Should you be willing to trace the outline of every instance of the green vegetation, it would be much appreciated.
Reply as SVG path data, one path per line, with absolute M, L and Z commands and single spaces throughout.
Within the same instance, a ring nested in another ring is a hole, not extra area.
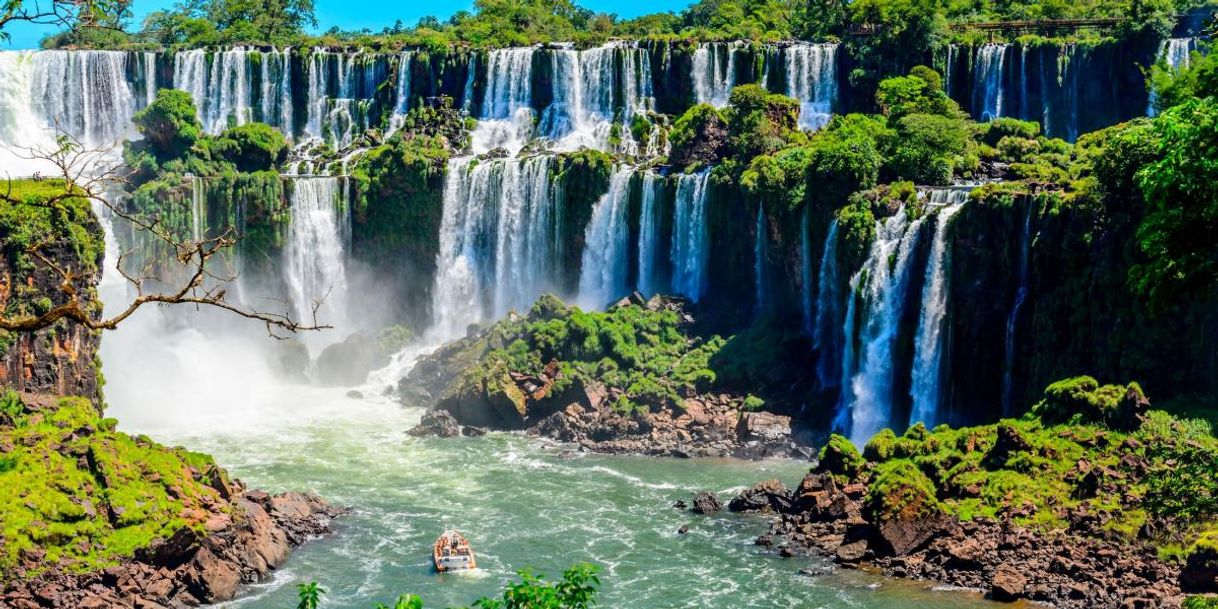
M 331 27 L 320 36 L 309 35 L 305 29 L 317 26 L 313 0 L 275 0 L 267 3 L 244 0 L 210 0 L 200 3 L 184 3 L 148 14 L 138 31 L 123 32 L 130 16 L 126 2 L 98 2 L 88 22 L 106 26 L 99 28 L 79 28 L 46 38 L 44 45 L 111 47 L 127 45 L 192 46 L 250 44 L 306 46 L 351 44 L 374 47 L 419 46 L 442 55 L 455 47 L 487 48 L 567 41 L 590 46 L 612 38 L 700 40 L 846 40 L 853 55 L 863 59 L 853 80 L 877 82 L 882 75 L 905 72 L 919 54 L 951 36 L 968 38 L 976 33 L 948 31 L 948 23 L 1012 20 L 1119 18 L 1126 20 L 1112 33 L 1128 37 L 1149 32 L 1166 35 L 1176 14 L 1211 3 L 1207 0 L 1092 0 L 1071 3 L 1049 0 L 1021 3 L 924 0 L 869 0 L 847 3 L 818 0 L 699 0 L 678 13 L 656 13 L 623 20 L 613 13 L 597 13 L 570 0 L 475 0 L 471 11 L 462 10 L 445 20 L 427 16 L 410 26 L 399 21 L 377 32 L 367 29 L 350 32 Z M 869 31 L 870 36 L 846 37 L 855 30 Z
M 595 606 L 600 581 L 597 575 L 600 569 L 590 564 L 578 564 L 564 572 L 562 579 L 555 582 L 546 581 L 543 575 L 536 575 L 526 569 L 518 572 L 521 581 L 508 584 L 499 599 L 484 597 L 474 602 L 472 606 L 477 609 L 589 609 Z M 316 582 L 298 585 L 299 601 L 296 609 L 317 609 L 325 592 Z M 397 598 L 392 609 L 423 609 L 422 599 L 413 594 L 404 594 Z M 390 609 L 388 605 L 379 602 L 374 609 Z
M 1196 537 L 1218 519 L 1218 443 L 1207 424 L 1194 420 L 1179 420 L 1161 411 L 1147 411 L 1148 403 L 1135 386 L 1100 385 L 1087 376 L 1052 384 L 1033 412 L 1020 419 L 1006 419 L 994 424 L 956 429 L 941 426 L 931 431 L 918 424 L 899 437 L 888 429 L 873 437 L 860 457 L 843 437 L 833 435 L 822 453 L 819 469 L 842 480 L 869 484 L 865 508 L 875 520 L 923 517 L 944 512 L 961 519 L 1010 517 L 1018 524 L 1045 529 L 1065 529 L 1070 511 L 1081 509 L 1100 514 L 1103 532 L 1127 540 L 1143 535 L 1143 525 L 1150 521 L 1172 524 L 1155 528 L 1155 543 L 1170 545 L 1197 538 L 1189 551 L 1196 556 L 1211 551 L 1218 562 L 1214 531 Z M 1136 406 L 1115 407 L 1137 393 Z M 1130 418 L 1114 416 L 1119 411 Z
M 223 503 L 214 486 L 226 481 L 226 475 L 206 455 L 162 447 L 144 437 L 133 437 L 115 431 L 113 419 L 102 419 L 87 398 L 61 398 L 52 405 L 40 406 L 23 402 L 15 393 L 4 394 L 0 426 L 0 445 L 9 447 L 0 460 L 0 518 L 5 542 L 0 548 L 0 581 L 11 581 L 19 565 L 32 569 L 31 575 L 57 565 L 73 571 L 90 571 L 112 565 L 158 538 L 167 539 L 183 527 L 203 531 L 205 517 Z
M 556 380 L 549 394 L 558 394 L 577 383 L 584 386 L 600 382 L 616 397 L 614 406 L 624 411 L 664 407 L 683 407 L 683 395 L 707 390 L 716 381 L 716 373 L 710 369 L 709 360 L 724 346 L 725 340 L 717 335 L 704 339 L 691 336 L 683 329 L 679 314 L 669 310 L 653 310 L 633 304 L 615 307 L 605 312 L 587 312 L 565 305 L 555 297 L 546 295 L 537 302 L 526 317 L 506 320 L 495 325 L 486 340 L 489 345 L 502 345 L 490 348 L 478 359 L 478 363 L 463 373 L 458 383 L 467 387 L 484 387 L 487 392 L 501 385 L 505 372 L 555 376 Z M 557 374 L 547 373 L 546 367 L 557 362 Z

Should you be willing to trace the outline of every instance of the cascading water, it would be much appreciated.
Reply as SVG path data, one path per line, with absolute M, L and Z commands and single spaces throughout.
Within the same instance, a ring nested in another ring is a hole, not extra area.
M 764 204 L 759 204 L 754 230 L 754 277 L 755 283 L 754 314 L 758 316 L 762 315 L 767 311 L 768 303 L 768 291 L 766 265 L 766 259 L 768 255 L 767 232 L 765 220 L 765 213 Z
M 650 111 L 654 105 L 649 54 L 645 50 L 625 43 L 616 42 L 588 50 L 556 49 L 552 51 L 553 100 L 542 114 L 539 126 L 540 134 L 558 143 L 559 149 L 574 150 L 584 146 L 605 150 L 615 148 L 626 154 L 639 154 L 640 147 L 630 130 L 631 121 L 636 114 Z M 616 133 L 617 142 L 611 141 Z
M 197 176 L 191 176 L 191 219 L 192 239 L 196 242 L 201 242 L 206 234 L 207 230 L 206 199 L 206 184 L 204 178 Z
M 217 134 L 233 125 L 240 125 L 257 120 L 276 127 L 290 137 L 292 133 L 291 49 L 260 51 L 247 47 L 233 47 L 217 51 L 197 49 L 174 53 L 173 87 L 190 93 L 195 103 L 197 113 L 205 131 L 210 134 Z M 254 87 L 255 65 L 258 72 L 259 89 Z
M 691 174 L 683 174 L 677 177 L 671 257 L 673 270 L 672 287 L 674 292 L 683 295 L 696 302 L 703 296 L 706 285 L 706 266 L 709 254 L 709 234 L 706 220 L 709 176 L 709 170 Z
M 804 332 L 809 335 L 813 334 L 815 326 L 812 282 L 813 278 L 813 272 L 812 251 L 810 229 L 810 212 L 806 205 L 800 221 L 800 260 L 801 264 L 800 285 L 801 318 Z
M 1192 53 L 1200 50 L 1199 41 L 1195 36 L 1185 38 L 1171 38 L 1161 42 L 1157 55 L 1157 60 L 1161 61 L 1173 71 L 1186 69 L 1190 66 Z M 1156 115 L 1158 98 L 1156 90 L 1152 86 L 1149 92 L 1150 96 L 1147 111 L 1147 115 L 1152 117 Z
M 127 81 L 126 69 L 128 54 L 116 51 L 45 51 L 34 54 L 33 63 L 34 70 L 32 99 L 45 124 L 58 132 L 71 135 L 87 147 L 98 147 L 110 145 L 133 133 L 131 118 L 135 110 L 135 100 Z
M 936 189 L 925 197 L 930 205 L 939 210 L 934 214 L 935 232 L 926 266 L 921 303 L 921 313 L 916 335 L 911 389 L 912 409 L 909 424 L 921 422 L 930 429 L 940 422 L 938 417 L 941 395 L 942 365 L 944 357 L 944 345 L 943 326 L 947 311 L 949 291 L 948 278 L 950 255 L 947 242 L 948 230 L 952 219 L 963 207 L 969 193 L 962 189 Z
M 1020 238 L 1020 250 L 1018 286 L 1006 323 L 1004 350 L 1004 365 L 1002 395 L 1002 412 L 1004 417 L 1013 414 L 1014 369 L 1016 352 L 1016 337 L 1020 313 L 1026 301 L 1029 289 L 1028 285 L 1030 269 L 1031 226 L 1033 206 L 1028 204 Z
M 736 83 L 736 52 L 742 46 L 739 41 L 729 43 L 703 43 L 695 50 L 692 60 L 692 74 L 696 101 L 719 107 L 727 105 L 730 92 Z
M 461 336 L 469 324 L 499 317 L 510 309 L 524 309 L 549 288 L 556 263 L 554 237 L 558 211 L 553 199 L 549 179 L 551 156 L 533 156 L 528 158 L 487 160 L 476 163 L 469 156 L 450 161 L 446 182 L 433 306 L 435 326 L 441 337 Z
M 976 64 L 974 71 L 974 89 L 973 112 L 978 121 L 985 122 L 1003 116 L 1004 104 L 1004 88 L 1005 60 L 1009 44 L 983 44 L 977 49 Z
M 488 54 L 487 77 L 478 124 L 472 135 L 473 148 L 476 153 L 484 153 L 496 148 L 504 147 L 514 154 L 519 151 L 532 136 L 534 113 L 532 109 L 532 68 L 536 47 L 496 49 Z
M 838 44 L 795 43 L 783 49 L 786 77 L 786 94 L 798 100 L 801 105 L 799 126 L 804 129 L 819 129 L 826 125 L 831 117 L 838 94 L 836 70 Z
M 579 301 L 585 308 L 600 309 L 628 291 L 626 283 L 628 270 L 629 244 L 629 229 L 628 218 L 630 181 L 634 171 L 627 167 L 618 167 L 611 176 L 608 191 L 595 204 L 590 221 L 586 229 L 585 246 L 582 257 L 579 294 Z
M 842 352 L 840 304 L 837 249 L 838 222 L 836 216 L 830 223 L 823 247 L 817 284 L 817 297 L 813 330 L 813 346 L 818 355 L 817 366 L 818 385 L 822 390 L 838 386 L 841 380 L 842 363 L 848 359 Z M 851 298 L 851 308 L 853 308 L 853 298 Z
M 658 189 L 664 182 L 657 173 L 649 171 L 644 173 L 642 180 L 638 250 L 638 274 L 637 291 L 650 297 L 658 291 L 657 270 L 660 232 L 659 208 L 657 202 L 659 195 Z
M 864 309 L 848 314 L 845 344 L 850 345 L 857 321 L 861 351 L 857 355 L 857 362 L 843 361 L 843 387 L 841 411 L 849 413 L 849 437 L 857 445 L 861 445 L 890 423 L 894 408 L 895 376 L 893 353 L 904 309 L 908 284 L 913 272 L 913 261 L 925 217 L 910 222 L 903 207 L 892 216 L 877 222 L 877 234 L 867 262 L 851 281 L 852 288 L 860 293 Z
M 349 227 L 349 211 L 343 177 L 299 177 L 292 180 L 292 187 L 288 242 L 285 251 L 284 278 L 290 292 L 292 308 L 297 319 L 308 322 L 314 318 L 314 307 L 318 307 L 317 316 L 319 322 L 339 327 L 347 320 L 347 299 L 346 252 Z
M 98 150 L 98 162 L 110 162 L 118 153 L 117 141 L 135 134 L 131 121 L 137 102 L 127 75 L 128 53 L 107 51 L 0 51 L 0 115 L 0 167 L 7 176 L 15 177 L 56 170 L 48 162 L 29 158 L 31 151 L 47 152 L 55 149 L 57 135 L 69 135 L 86 148 Z

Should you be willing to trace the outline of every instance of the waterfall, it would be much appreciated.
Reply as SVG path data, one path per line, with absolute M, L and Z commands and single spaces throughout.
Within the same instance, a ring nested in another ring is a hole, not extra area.
M 206 184 L 204 178 L 197 176 L 191 176 L 191 216 L 192 238 L 195 242 L 201 242 L 206 234 L 207 217 L 206 214 Z
M 849 438 L 857 445 L 862 445 L 881 429 L 890 425 L 894 407 L 894 348 L 898 335 L 916 250 L 924 217 L 910 222 L 903 207 L 895 215 L 877 222 L 877 235 L 867 261 L 852 280 L 852 287 L 862 296 L 864 308 L 857 320 L 849 315 L 845 344 L 851 344 L 856 320 L 858 324 L 860 350 L 857 362 L 843 362 L 844 377 L 849 381 L 842 390 L 843 410 L 849 410 L 850 422 Z
M 413 52 L 409 51 L 403 51 L 399 56 L 398 70 L 397 73 L 395 95 L 395 113 L 399 115 L 404 115 L 410 110 L 410 100 L 412 92 L 411 87 L 411 69 L 413 57 Z
M 952 219 L 963 207 L 968 192 L 957 189 L 949 190 L 937 189 L 929 197 L 932 205 L 938 203 L 934 199 L 936 195 L 948 201 L 935 214 L 935 230 L 930 252 L 926 265 L 921 303 L 921 314 L 916 334 L 911 392 L 912 408 L 909 424 L 921 422 L 930 429 L 940 422 L 938 412 L 941 401 L 942 364 L 945 341 L 943 334 L 943 326 L 947 311 L 949 292 L 949 272 L 950 253 L 947 246 L 947 232 Z
M 345 267 L 346 234 L 349 220 L 349 209 L 342 177 L 300 177 L 292 180 L 288 242 L 285 251 L 284 279 L 288 287 L 294 312 L 298 320 L 309 321 L 313 319 L 313 309 L 319 302 L 318 318 L 321 323 L 339 326 L 346 320 L 347 281 Z
M 145 107 L 152 104 L 155 100 L 158 89 L 156 63 L 156 52 L 144 52 L 142 55 L 143 62 L 142 67 L 143 72 L 144 102 Z
M 174 53 L 173 87 L 188 92 L 194 101 L 200 122 L 207 133 L 214 135 L 234 125 L 241 125 L 257 120 L 275 127 L 288 136 L 292 136 L 291 48 L 274 49 L 264 52 L 247 47 L 234 47 L 216 51 L 197 49 Z M 259 88 L 254 87 L 255 65 L 257 69 Z
M 1173 73 L 1190 67 L 1192 53 L 1199 50 L 1198 38 L 1193 37 L 1186 38 L 1171 38 L 1161 42 L 1156 57 L 1157 61 L 1162 61 Z M 1157 93 L 1152 86 L 1149 92 L 1149 99 L 1147 115 L 1153 117 L 1158 113 L 1156 107 L 1158 99 Z
M 1016 353 L 1016 344 L 1019 316 L 1027 298 L 1030 266 L 1031 225 L 1033 205 L 1029 204 L 1026 211 L 1020 239 L 1020 254 L 1018 276 L 1019 283 L 1012 306 L 1007 317 L 1004 350 L 1004 368 L 1002 394 L 1002 412 L 1004 417 L 1013 414 L 1014 369 Z
M 798 100 L 801 105 L 799 126 L 804 129 L 819 129 L 825 126 L 831 117 L 837 97 L 836 56 L 838 44 L 821 44 L 797 43 L 784 48 L 786 77 L 786 94 Z
M 768 254 L 764 204 L 759 202 L 754 231 L 754 268 L 755 290 L 754 312 L 758 317 L 767 311 L 768 301 L 767 295 L 766 258 Z
M 482 153 L 502 147 L 514 154 L 522 148 L 532 135 L 534 113 L 532 109 L 532 69 L 535 47 L 495 49 L 488 54 L 487 78 L 478 125 L 472 134 L 473 148 L 476 153 Z
M 526 309 L 539 295 L 552 287 L 551 279 L 557 264 L 554 237 L 559 210 L 552 196 L 549 180 L 551 156 L 536 156 L 527 158 L 485 160 L 475 163 L 471 156 L 450 160 L 445 188 L 436 281 L 433 293 L 433 313 L 436 327 L 442 335 L 450 337 L 462 335 L 467 325 L 503 315 L 510 309 Z
M 588 308 L 599 309 L 628 292 L 626 284 L 629 258 L 629 226 L 628 222 L 629 186 L 633 170 L 627 167 L 619 167 L 612 173 L 608 191 L 595 204 L 585 235 L 585 246 L 582 257 L 579 296 L 580 305 Z
M 807 206 L 805 205 L 800 224 L 800 259 L 801 263 L 800 290 L 801 318 L 804 332 L 810 336 L 812 335 L 815 322 L 814 318 L 812 285 L 813 277 L 813 263 L 811 259 L 812 251 L 810 231 L 810 212 Z
M 976 66 L 974 70 L 974 95 L 973 114 L 979 122 L 985 122 L 1003 116 L 1004 91 L 1003 87 L 1005 59 L 1009 45 L 989 43 L 980 46 L 977 51 Z
M 731 90 L 735 85 L 736 68 L 735 63 L 736 51 L 742 46 L 740 42 L 729 43 L 703 43 L 695 50 L 692 60 L 692 73 L 696 102 L 710 104 L 716 107 L 722 107 L 727 105 Z
M 837 250 L 838 221 L 835 216 L 829 226 L 822 251 L 817 288 L 817 297 L 813 330 L 813 346 L 818 355 L 817 366 L 818 383 L 821 389 L 825 389 L 837 386 L 840 381 L 842 362 L 846 361 L 846 357 L 842 353 L 842 341 L 838 331 L 841 322 L 840 315 L 839 275 L 838 271 Z M 854 297 L 850 297 L 850 307 L 853 308 Z
M 645 295 L 650 296 L 658 292 L 657 277 L 657 253 L 659 248 L 660 226 L 659 209 L 657 203 L 658 189 L 663 183 L 658 174 L 648 170 L 643 174 L 641 193 L 641 207 L 639 224 L 638 259 L 638 275 L 637 290 Z
M 640 148 L 629 128 L 633 117 L 651 110 L 654 104 L 649 54 L 645 50 L 620 41 L 587 50 L 558 49 L 552 50 L 553 95 L 551 103 L 542 113 L 538 129 L 542 135 L 557 142 L 560 150 L 575 150 L 584 146 L 604 150 L 615 149 L 630 155 L 639 154 Z
M 673 269 L 672 287 L 674 292 L 683 295 L 696 302 L 702 297 L 706 286 L 706 265 L 709 254 L 709 236 L 706 218 L 707 208 L 709 170 L 691 174 L 683 174 L 677 177 L 671 257 Z
M 32 98 L 43 124 L 60 133 L 72 136 L 89 148 L 111 145 L 134 132 L 130 121 L 135 109 L 135 99 L 128 84 L 126 69 L 128 54 L 116 51 L 46 51 L 33 54 L 33 87 Z M 25 145 L 25 141 L 14 144 Z

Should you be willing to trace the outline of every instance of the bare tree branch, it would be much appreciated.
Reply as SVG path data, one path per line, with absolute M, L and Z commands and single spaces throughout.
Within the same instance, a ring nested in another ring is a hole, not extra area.
M 332 328 L 318 322 L 317 313 L 325 298 L 312 303 L 312 320 L 296 320 L 286 309 L 283 313 L 263 310 L 229 300 L 227 286 L 237 279 L 236 275 L 218 275 L 211 270 L 209 262 L 237 246 L 240 237 L 230 228 L 215 236 L 181 240 L 157 217 L 149 218 L 130 212 L 112 201 L 112 197 L 122 186 L 131 186 L 126 168 L 104 160 L 112 150 L 107 148 L 86 149 L 69 136 L 60 136 L 54 150 L 25 149 L 13 152 L 21 158 L 46 162 L 55 168 L 55 178 L 63 181 L 63 191 L 32 201 L 21 200 L 14 193 L 11 178 L 0 196 L 0 205 L 37 205 L 50 208 L 62 208 L 72 201 L 85 200 L 99 204 L 116 218 L 128 223 L 168 248 L 181 268 L 178 280 L 167 280 L 154 274 L 152 261 L 136 273 L 126 268 L 131 252 L 121 252 L 113 267 L 134 291 L 134 296 L 124 309 L 106 319 L 90 312 L 77 287 L 78 274 L 58 264 L 43 252 L 50 243 L 36 243 L 26 251 L 60 280 L 59 289 L 66 297 L 66 301 L 39 315 L 0 316 L 0 330 L 30 332 L 48 327 L 66 318 L 94 330 L 113 330 L 147 304 L 171 305 L 188 304 L 222 310 L 241 317 L 263 322 L 272 338 L 287 338 L 284 334 Z M 150 286 L 167 286 L 160 292 Z

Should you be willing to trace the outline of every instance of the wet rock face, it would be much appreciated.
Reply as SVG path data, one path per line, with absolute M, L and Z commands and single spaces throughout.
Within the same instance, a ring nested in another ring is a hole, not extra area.
M 234 496 L 227 512 L 217 512 L 207 517 L 204 533 L 184 528 L 171 537 L 140 551 L 134 559 L 96 573 L 71 574 L 56 570 L 34 579 L 9 586 L 0 597 L 0 607 L 16 609 L 63 609 L 133 607 L 151 609 L 161 607 L 189 607 L 229 600 L 235 596 L 240 585 L 262 581 L 286 560 L 292 548 L 312 538 L 329 533 L 330 520 L 341 513 L 313 494 L 288 493 L 272 496 L 262 491 L 247 491 Z
M 454 417 L 446 411 L 436 410 L 425 413 L 418 425 L 407 432 L 410 436 L 421 437 L 456 437 L 461 435 L 462 431 L 460 425 Z
M 758 484 L 742 492 L 729 502 L 728 509 L 733 512 L 781 512 L 790 508 L 792 501 L 791 493 L 778 479 L 773 479 Z
M 101 395 L 97 372 L 96 357 L 100 342 L 100 332 L 89 330 L 74 321 L 64 319 L 47 328 L 33 333 L 16 333 L 0 332 L 0 385 L 24 393 L 87 397 L 100 409 Z M 63 278 L 41 263 L 34 264 L 34 271 L 23 271 L 11 265 L 8 255 L 0 255 L 0 307 L 30 309 L 29 305 L 21 302 L 40 300 L 55 306 L 66 303 L 67 296 L 60 286 Z M 75 270 L 73 289 L 80 295 L 84 307 L 87 311 L 96 298 L 96 288 L 100 280 L 100 261 L 81 261 L 71 242 L 54 242 L 41 250 L 42 255 L 60 267 Z M 91 218 L 83 227 L 101 239 L 101 227 Z M 7 249 L 6 235 L 0 235 L 0 249 Z M 94 317 L 101 317 L 99 306 Z
M 698 493 L 694 496 L 693 503 L 691 510 L 696 513 L 706 515 L 711 515 L 723 510 L 723 505 L 715 494 L 711 492 L 704 491 Z

